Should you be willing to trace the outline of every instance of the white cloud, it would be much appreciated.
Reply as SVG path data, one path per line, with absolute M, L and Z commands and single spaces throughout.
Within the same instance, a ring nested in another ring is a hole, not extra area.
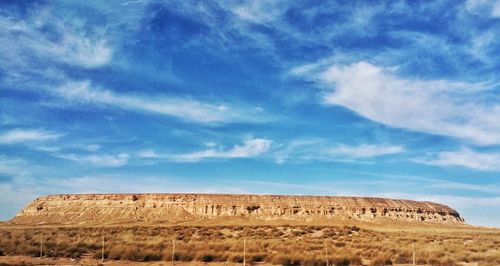
M 497 186 L 493 184 L 475 184 L 456 182 L 449 181 L 443 180 L 431 180 L 432 184 L 429 185 L 429 187 L 440 188 L 444 188 L 448 190 L 465 190 L 500 195 L 500 187 Z
M 287 5 L 287 1 L 273 1 L 256 0 L 252 1 L 247 1 L 243 3 L 239 3 L 234 5 L 231 4 L 227 7 L 242 20 L 260 24 L 266 24 L 271 22 L 279 18 L 286 11 Z
M 380 156 L 400 153 L 405 152 L 405 148 L 401 146 L 385 144 L 363 144 L 357 145 L 333 144 L 326 140 L 315 138 L 310 138 L 308 139 L 299 139 L 293 140 L 288 144 L 281 147 L 275 150 L 274 156 L 277 163 L 283 163 L 288 160 L 291 161 L 330 161 L 352 163 L 370 163 L 372 162 L 360 160 Z
M 104 32 L 95 31 L 91 33 L 70 25 L 52 16 L 47 12 L 41 10 L 36 17 L 31 17 L 25 20 L 17 20 L 10 17 L 6 17 L 0 16 L 0 40 L 2 44 L 0 48 L 0 64 L 3 66 L 30 68 L 35 58 L 43 58 L 52 62 L 61 62 L 82 67 L 89 68 L 99 67 L 106 64 L 111 60 L 113 52 L 105 36 Z M 57 38 L 47 33 L 47 29 L 50 29 Z M 78 20 L 72 24 L 79 25 Z
M 48 141 L 58 139 L 61 135 L 53 132 L 47 131 L 40 129 L 14 129 L 3 133 L 0 136 L 0 144 L 13 144 L 27 142 L 40 141 L 38 142 L 44 141 Z
M 491 15 L 495 17 L 500 17 L 500 1 L 497 0 L 495 3 L 493 8 L 492 11 Z
M 465 4 L 465 7 L 467 11 L 478 15 L 488 15 L 494 17 L 500 17 L 500 0 L 467 0 Z
M 242 145 L 237 145 L 232 148 L 228 150 L 219 150 L 211 148 L 204 150 L 191 153 L 184 154 L 173 156 L 174 160 L 186 162 L 196 162 L 204 159 L 217 158 L 246 158 L 255 157 L 267 152 L 271 145 L 272 141 L 267 139 L 257 138 L 252 138 L 244 141 Z
M 155 159 L 164 157 L 156 152 L 156 151 L 149 149 L 150 150 L 145 150 L 138 152 L 137 156 L 141 158 L 150 159 Z
M 128 162 L 130 155 L 125 153 L 120 153 L 115 155 L 103 155 L 95 154 L 87 155 L 65 154 L 52 154 L 55 156 L 60 158 L 74 161 L 82 164 L 89 163 L 95 166 L 102 167 L 119 167 L 124 165 Z
M 500 187 L 494 183 L 482 184 L 477 184 L 460 182 L 450 181 L 445 179 L 431 178 L 427 177 L 410 175 L 385 173 L 368 172 L 364 171 L 352 170 L 343 170 L 344 172 L 364 175 L 377 177 L 377 180 L 385 180 L 391 183 L 398 183 L 402 184 L 403 180 L 405 183 L 404 187 L 411 187 L 415 185 L 425 189 L 430 188 L 444 188 L 447 192 L 451 192 L 453 190 L 464 190 L 473 191 L 492 194 L 500 194 Z
M 100 145 L 96 144 L 89 144 L 87 145 L 82 145 L 81 148 L 90 152 L 94 152 L 100 149 L 101 148 Z
M 9 158 L 2 155 L 0 155 L 0 173 L 4 174 L 13 175 L 18 175 L 25 171 L 23 171 L 23 169 L 27 169 L 27 165 L 30 165 L 27 162 L 21 159 L 17 158 Z
M 279 144 L 274 145 L 272 141 L 267 139 L 254 138 L 245 140 L 242 145 L 236 145 L 230 149 L 225 150 L 215 143 L 211 142 L 204 143 L 206 148 L 199 151 L 183 154 L 178 154 L 160 153 L 151 149 L 144 150 L 137 152 L 137 157 L 145 159 L 161 159 L 188 162 L 197 162 L 204 159 L 217 158 L 246 158 L 259 156 L 268 153 L 266 158 L 270 158 L 280 164 L 289 161 L 295 162 L 314 161 L 330 161 L 352 163 L 372 163 L 368 161 L 357 160 L 380 156 L 401 153 L 405 151 L 404 147 L 400 146 L 388 145 L 363 144 L 356 146 L 350 146 L 342 144 L 334 145 L 325 140 L 317 138 L 301 139 L 292 140 L 289 144 Z
M 269 119 L 263 113 L 261 108 L 244 109 L 244 107 L 235 108 L 226 104 L 213 104 L 201 102 L 196 100 L 173 97 L 147 97 L 132 95 L 121 95 L 109 90 L 95 88 L 91 88 L 91 84 L 87 81 L 81 82 L 68 82 L 62 86 L 56 91 L 56 95 L 75 102 L 99 104 L 131 110 L 146 111 L 204 123 L 231 122 L 260 122 Z
M 477 83 L 454 82 L 445 80 L 436 80 L 432 81 L 400 78 L 394 73 L 396 69 L 378 67 L 366 62 L 359 62 L 349 65 L 332 65 L 325 69 L 320 65 L 312 64 L 294 69 L 290 72 L 316 80 L 324 88 L 323 97 L 326 104 L 339 105 L 349 109 L 369 119 L 389 126 L 417 131 L 466 139 L 480 145 L 500 144 L 500 124 L 497 119 L 500 115 L 500 105 L 493 103 L 487 103 L 481 99 L 479 94 L 488 89 L 487 84 Z
M 477 170 L 486 171 L 500 171 L 500 153 L 484 153 L 476 152 L 466 148 L 456 151 L 446 151 L 440 152 L 435 156 L 424 158 L 418 158 L 413 161 L 421 163 L 433 165 L 446 166 L 457 166 L 464 167 Z
M 59 152 L 61 149 L 60 147 L 52 146 L 36 146 L 38 147 L 34 147 L 34 149 L 39 151 L 51 153 L 55 152 Z
M 326 145 L 325 140 L 316 138 L 311 138 L 307 139 L 295 139 L 291 141 L 286 145 L 284 145 L 275 151 L 274 156 L 277 163 L 281 164 L 288 160 L 308 160 L 317 159 L 318 155 L 319 147 L 324 147 Z
M 358 4 L 355 8 L 351 9 L 344 5 L 330 1 L 326 1 L 312 5 L 305 5 L 296 1 L 287 1 L 277 0 L 273 1 L 256 0 L 252 1 L 220 1 L 219 6 L 225 11 L 235 15 L 229 17 L 230 23 L 217 23 L 216 14 L 212 14 L 208 8 L 202 8 L 196 16 L 203 19 L 212 29 L 216 38 L 221 38 L 224 45 L 235 36 L 249 40 L 242 45 L 246 47 L 256 47 L 267 52 L 281 49 L 269 34 L 263 32 L 253 24 L 258 24 L 270 28 L 282 38 L 286 38 L 291 43 L 300 46 L 299 44 L 327 46 L 333 47 L 332 39 L 345 34 L 351 34 L 368 35 L 373 34 L 374 23 L 372 21 L 376 14 L 386 11 L 387 6 L 371 4 Z M 289 14 L 300 14 L 301 21 L 304 25 L 315 24 L 321 18 L 345 13 L 349 14 L 342 20 L 338 20 L 333 23 L 321 23 L 312 29 L 303 29 L 290 22 Z M 193 6 L 184 7 L 187 13 L 192 12 Z M 275 56 L 274 52 L 267 55 Z
M 336 147 L 326 150 L 326 153 L 333 156 L 340 156 L 350 158 L 367 158 L 385 155 L 401 153 L 406 150 L 401 146 L 383 145 L 378 145 L 364 144 L 357 146 L 349 146 L 341 144 Z

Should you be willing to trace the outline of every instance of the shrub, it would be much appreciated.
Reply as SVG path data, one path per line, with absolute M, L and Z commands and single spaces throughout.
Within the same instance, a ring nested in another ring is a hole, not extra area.
M 336 242 L 333 244 L 337 247 L 345 247 L 346 245 L 346 243 L 342 242 Z
M 349 266 L 350 264 L 350 260 L 347 258 L 336 258 L 338 259 L 334 259 L 332 264 L 336 266 Z
M 188 253 L 179 251 L 179 252 L 176 251 L 174 255 L 174 260 L 177 261 L 193 261 L 194 259 L 193 255 L 192 255 Z
M 456 262 L 449 258 L 444 258 L 446 259 L 441 260 L 438 265 L 443 266 L 456 266 L 457 264 Z
M 229 257 L 229 261 L 231 262 L 238 263 L 243 263 L 243 261 L 244 261 L 242 256 L 240 255 L 233 255 Z
M 283 255 L 278 255 L 274 257 L 273 257 L 271 261 L 273 264 L 277 264 L 285 266 L 292 265 L 300 265 L 301 263 L 301 261 L 300 260 L 295 258 L 291 258 L 287 256 Z
M 101 253 L 100 249 L 98 252 L 97 250 L 95 251 L 94 252 L 92 256 L 95 259 L 101 259 Z M 105 251 L 104 256 L 105 259 L 109 258 L 108 257 L 108 255 Z
M 372 260 L 370 265 L 373 266 L 380 266 L 391 265 L 393 264 L 390 258 L 384 257 L 378 257 Z
M 400 254 L 394 259 L 394 263 L 398 264 L 402 264 L 411 263 L 412 261 L 412 260 L 409 255 L 405 254 Z
M 211 254 L 203 254 L 199 256 L 199 260 L 203 262 L 211 262 L 215 261 L 215 255 Z
M 142 250 L 141 255 L 141 261 L 158 261 L 162 259 L 161 251 L 155 248 L 146 248 L 148 249 Z
M 184 240 L 176 242 L 176 253 L 174 259 L 178 261 L 226 261 L 236 263 L 243 263 L 243 235 L 248 240 L 246 248 L 247 254 L 246 261 L 249 263 L 261 261 L 284 265 L 325 266 L 324 253 L 324 239 L 329 247 L 330 265 L 361 265 L 360 258 L 372 259 L 372 265 L 408 264 L 412 261 L 411 244 L 416 243 L 420 247 L 432 243 L 432 253 L 419 248 L 416 256 L 417 264 L 448 266 L 457 265 L 455 261 L 475 263 L 482 265 L 500 265 L 500 260 L 496 254 L 486 252 L 494 249 L 500 242 L 496 235 L 473 232 L 458 232 L 453 236 L 440 232 L 381 232 L 355 228 L 351 226 L 317 226 L 313 227 L 289 225 L 287 226 L 217 226 L 129 227 L 107 227 L 43 228 L 44 240 L 44 255 L 56 257 L 79 257 L 83 253 L 94 252 L 97 260 L 101 260 L 101 236 L 106 235 L 106 245 L 105 258 L 121 260 L 152 261 L 162 259 L 169 262 L 172 258 L 170 240 L 178 236 Z M 5 227 L 0 229 L 0 255 L 24 255 L 39 256 L 39 242 L 41 229 L 22 229 Z M 462 241 L 473 240 L 464 247 Z
M 353 265 L 362 265 L 362 261 L 360 257 L 356 256 L 352 256 L 349 260 L 350 260 L 350 264 Z
M 119 245 L 115 246 L 114 246 L 109 250 L 108 257 L 111 259 L 116 260 L 120 260 L 122 257 L 122 253 L 123 255 L 124 250 L 123 246 Z
M 30 246 L 31 247 L 26 247 L 28 248 L 23 249 L 23 253 L 26 255 L 32 256 L 35 257 L 40 256 L 40 249 L 36 247 Z
M 129 250 L 128 248 L 125 253 L 123 258 L 127 260 L 134 261 L 143 261 L 143 257 L 139 250 L 133 249 Z
M 264 254 L 252 254 L 254 255 L 250 255 L 247 260 L 250 262 L 260 262 L 265 261 L 266 255 Z
M 79 258 L 82 254 L 86 252 L 86 249 L 81 247 L 72 247 L 68 249 L 66 253 L 66 256 L 73 258 Z

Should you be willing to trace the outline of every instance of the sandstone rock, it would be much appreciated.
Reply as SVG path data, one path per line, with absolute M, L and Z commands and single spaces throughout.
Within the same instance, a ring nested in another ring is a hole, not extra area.
M 145 222 L 159 222 L 172 223 L 200 219 L 209 219 L 219 217 L 248 217 L 262 220 L 285 219 L 294 220 L 298 219 L 323 218 L 334 220 L 339 219 L 354 219 L 363 221 L 384 220 L 447 223 L 463 223 L 464 221 L 456 211 L 444 205 L 431 202 L 380 198 L 358 197 L 312 196 L 256 195 L 203 194 L 69 194 L 67 195 L 51 195 L 39 198 L 29 204 L 10 221 L 16 224 L 91 224 Z

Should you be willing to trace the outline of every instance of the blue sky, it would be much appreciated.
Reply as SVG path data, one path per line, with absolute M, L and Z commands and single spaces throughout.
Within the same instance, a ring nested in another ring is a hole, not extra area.
M 23 206 L 38 196 L 57 193 L 166 192 L 244 193 L 375 196 L 437 201 L 457 209 L 469 223 L 500 227 L 500 2 L 484 0 L 454 1 L 391 1 L 381 4 L 359 1 L 345 3 L 330 1 L 137 1 L 2 1 L 0 11 L 0 219 L 9 219 Z

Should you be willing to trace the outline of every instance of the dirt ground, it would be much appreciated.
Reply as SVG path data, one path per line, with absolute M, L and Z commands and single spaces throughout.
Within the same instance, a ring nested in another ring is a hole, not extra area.
M 13 265 L 57 265 L 78 266 L 103 265 L 119 266 L 117 265 L 131 266 L 135 265 L 140 266 L 172 266 L 172 262 L 140 262 L 108 260 L 104 261 L 88 258 L 75 259 L 63 258 L 50 258 L 44 257 L 44 258 L 25 256 L 0 256 L 0 266 Z M 212 262 L 210 263 L 198 262 L 175 262 L 174 265 L 181 266 L 199 266 L 203 265 L 212 266 L 239 266 L 243 263 Z M 479 266 L 479 263 L 462 263 L 461 266 Z M 269 266 L 274 264 L 262 263 L 253 263 L 250 265 Z M 412 266 L 412 264 L 394 264 L 394 266 Z M 417 264 L 417 266 L 429 266 L 426 264 Z
M 90 258 L 73 259 L 65 258 L 50 258 L 44 257 L 44 258 L 25 256 L 0 256 L 0 266 L 7 265 L 64 265 L 71 266 L 76 265 L 80 266 L 101 265 L 105 265 L 116 266 L 120 265 L 129 266 L 135 265 L 140 266 L 172 266 L 171 262 L 160 261 L 154 262 L 138 262 L 119 260 L 121 261 L 113 260 L 107 260 L 103 261 Z M 218 266 L 231 266 L 242 265 L 241 263 L 213 262 L 209 263 L 201 262 L 175 262 L 175 266 L 199 266 L 203 265 Z M 255 263 L 251 265 L 269 266 L 273 264 L 261 263 Z
M 170 266 L 173 264 L 170 262 L 159 261 L 155 262 L 136 262 L 120 260 L 121 261 L 113 260 L 105 260 L 104 262 L 91 258 L 72 259 L 68 258 L 52 258 L 46 257 L 42 258 L 38 257 L 22 256 L 0 256 L 0 266 L 7 265 L 65 265 L 69 266 L 76 265 L 80 266 L 101 265 L 105 265 L 116 266 L 120 265 L 129 266 L 136 265 L 141 266 L 145 265 L 150 266 Z M 211 263 L 195 262 L 175 262 L 175 265 L 180 266 L 187 266 L 185 265 L 194 266 L 208 265 L 213 266 L 225 266 L 240 265 L 242 264 L 230 263 L 219 263 L 215 262 Z M 259 265 L 265 266 L 270 264 L 259 263 Z

